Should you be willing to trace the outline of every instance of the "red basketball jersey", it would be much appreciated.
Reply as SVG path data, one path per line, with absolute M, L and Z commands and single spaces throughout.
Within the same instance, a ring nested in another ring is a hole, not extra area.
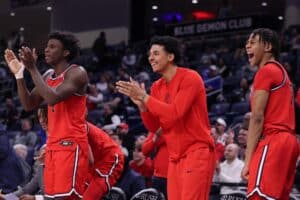
M 48 144 L 55 143 L 63 139 L 73 139 L 78 142 L 83 142 L 87 143 L 87 139 L 86 122 L 85 118 L 86 116 L 86 96 L 84 95 L 74 94 L 66 99 L 52 106 L 48 106 Z M 47 83 L 50 87 L 55 88 L 59 87 L 59 86 L 64 80 L 64 76 L 67 71 L 72 67 L 79 67 L 76 65 L 72 65 L 65 70 L 65 71 L 55 78 L 51 76 L 47 79 Z
M 269 62 L 263 67 L 258 71 L 254 79 L 253 87 L 254 91 L 259 90 L 264 90 L 269 92 L 269 96 L 268 103 L 266 107 L 264 117 L 263 134 L 268 134 L 277 131 L 275 132 L 281 131 L 294 132 L 295 126 L 294 100 L 292 84 L 285 70 L 280 63 L 273 61 Z M 252 105 L 255 104 L 252 97 Z

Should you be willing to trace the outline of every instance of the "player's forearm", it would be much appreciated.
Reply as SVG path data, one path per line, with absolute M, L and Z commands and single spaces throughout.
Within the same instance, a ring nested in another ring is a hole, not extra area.
M 172 103 L 166 103 L 152 96 L 146 96 L 143 101 L 147 107 L 150 113 L 158 117 L 160 122 L 160 126 L 164 129 L 168 129 L 173 127 L 180 120 L 191 110 L 191 106 L 198 100 L 200 95 L 205 95 L 204 90 L 198 88 L 202 86 L 196 81 L 190 83 L 190 82 L 183 84 L 182 88 L 178 91 Z
M 24 79 L 17 79 L 17 87 L 18 93 L 20 100 L 21 103 L 24 109 L 24 110 L 29 111 L 33 109 L 36 105 L 34 105 L 34 101 L 33 98 L 31 98 L 30 92 L 28 90 Z
M 248 165 L 251 159 L 252 155 L 255 150 L 262 132 L 264 119 L 264 115 L 262 114 L 252 114 L 250 121 L 249 130 L 247 138 L 247 147 L 246 152 L 245 165 Z
M 30 71 L 31 76 L 37 90 L 41 97 L 45 100 L 47 104 L 54 105 L 58 101 L 56 97 L 57 97 L 54 90 L 50 87 L 47 85 L 42 76 L 38 70 L 39 69 L 34 69 Z
M 140 115 L 142 119 L 143 123 L 147 129 L 148 131 L 153 132 L 154 132 L 160 127 L 158 118 L 154 116 L 149 112 L 140 112 Z

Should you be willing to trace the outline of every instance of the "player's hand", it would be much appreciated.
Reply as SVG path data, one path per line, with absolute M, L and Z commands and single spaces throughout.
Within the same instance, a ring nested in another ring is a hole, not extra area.
M 157 134 L 158 138 L 162 133 L 162 128 L 160 126 L 155 133 L 156 136 Z
M 141 84 L 136 81 L 131 77 L 130 78 L 130 83 L 134 85 L 134 86 L 143 90 L 145 91 L 143 92 L 147 92 L 145 90 L 144 83 Z M 139 103 L 143 103 L 138 99 L 132 99 L 133 101 L 137 101 Z
M 140 110 L 146 110 L 146 107 L 142 101 L 138 99 L 135 99 L 131 98 L 132 101 L 138 106 Z M 146 94 L 145 84 L 143 83 L 141 83 L 141 84 L 134 80 L 130 77 L 130 82 L 136 86 L 140 88 L 144 91 L 144 94 Z
M 19 48 L 19 57 L 21 61 L 29 71 L 34 69 L 36 68 L 36 64 L 37 56 L 36 51 L 35 49 L 31 50 L 30 48 L 26 47 L 23 46 L 23 48 L 22 46 L 20 50 Z
M 130 77 L 130 81 L 118 81 L 116 84 L 116 88 L 118 91 L 119 92 L 127 96 L 139 107 L 140 111 L 146 111 L 146 108 L 142 100 L 142 97 L 146 95 L 147 95 L 144 83 L 140 84 L 136 81 L 131 78 Z
M 44 150 L 45 149 L 41 150 L 39 155 L 34 157 L 34 160 L 37 160 L 41 162 L 44 162 L 45 156 L 46 151 Z
M 161 135 L 162 133 L 162 129 L 160 126 L 155 133 L 153 137 L 153 142 L 156 142 Z
M 32 53 L 35 63 L 37 62 L 38 57 L 37 52 L 35 48 L 33 48 Z
M 144 90 L 140 87 L 138 83 L 134 82 L 126 81 L 118 81 L 116 84 L 116 88 L 118 91 L 119 92 L 135 100 L 141 100 L 142 98 L 145 94 Z
M 35 196 L 27 194 L 23 195 L 20 197 L 20 200 L 35 200 Z
M 249 176 L 249 169 L 248 165 L 244 165 L 244 166 L 241 172 L 241 178 L 244 180 L 248 180 Z
M 6 61 L 11 72 L 12 72 L 15 76 L 18 72 L 19 74 L 21 69 L 23 73 L 24 67 L 20 61 L 18 59 L 12 50 L 6 49 L 5 52 L 4 57 Z
M 131 98 L 131 101 L 136 104 L 141 112 L 143 112 L 147 110 L 146 106 L 145 106 L 144 102 L 138 99 Z M 144 92 L 146 94 L 145 84 L 143 83 L 141 83 L 141 84 L 136 81 L 130 77 L 130 82 L 138 87 L 140 87 Z
M 136 81 L 131 77 L 130 78 L 130 83 L 131 83 L 138 87 L 144 91 L 146 94 L 145 84 L 143 83 L 140 84 L 140 83 Z

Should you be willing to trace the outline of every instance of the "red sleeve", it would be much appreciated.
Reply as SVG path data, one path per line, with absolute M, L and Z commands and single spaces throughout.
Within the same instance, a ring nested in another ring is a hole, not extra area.
M 130 167 L 135 171 L 139 173 L 143 176 L 148 177 L 152 177 L 154 170 L 153 160 L 149 159 L 151 158 L 146 158 L 143 164 L 139 166 L 132 160 L 131 162 L 130 160 Z
M 280 67 L 275 64 L 270 63 L 260 69 L 257 73 L 254 80 L 254 90 L 262 90 L 269 91 L 273 88 L 279 85 L 283 80 L 283 72 L 280 68 Z
M 299 88 L 296 95 L 296 102 L 299 107 L 300 105 L 300 88 Z
M 159 122 L 158 118 L 151 114 L 150 112 L 146 111 L 147 112 L 142 112 L 140 113 L 143 123 L 147 129 L 147 130 L 151 132 L 155 132 L 160 126 L 159 127 Z
M 149 112 L 147 110 L 146 112 L 142 112 L 140 113 L 143 123 L 147 129 L 148 130 L 151 132 L 153 132 L 157 131 L 160 126 L 159 124 L 159 120 L 157 116 L 155 116 Z M 151 94 L 151 96 L 155 96 L 155 86 L 154 84 L 151 88 L 150 96 Z
M 157 115 L 159 117 L 161 126 L 164 129 L 168 129 L 175 125 L 174 124 L 186 114 L 191 107 L 195 100 L 201 95 L 205 95 L 205 91 L 203 82 L 197 72 L 193 72 L 185 75 L 185 76 L 181 82 L 179 89 L 176 96 L 174 100 L 171 104 L 163 103 L 165 102 L 160 101 L 152 96 L 150 96 L 146 104 L 147 108 L 153 115 Z
M 156 145 L 155 144 L 153 141 L 154 134 L 153 132 L 149 132 L 149 133 L 142 146 L 142 151 L 145 156 L 149 156 L 154 149 Z
M 142 146 L 142 151 L 145 156 L 150 156 L 150 155 L 154 150 L 156 148 L 161 148 L 159 147 L 165 144 L 164 136 L 162 135 L 159 136 L 155 142 L 153 142 L 153 138 L 155 134 L 156 133 L 150 132 L 149 133 Z

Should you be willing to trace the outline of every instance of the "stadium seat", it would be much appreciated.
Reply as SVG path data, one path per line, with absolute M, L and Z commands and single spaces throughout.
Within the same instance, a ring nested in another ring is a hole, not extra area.
M 227 103 L 217 103 L 219 104 L 215 104 L 211 105 L 210 110 L 210 112 L 215 114 L 218 115 L 222 115 L 229 111 L 230 105 Z
M 120 188 L 116 187 L 112 187 L 110 191 L 103 199 L 104 200 L 126 200 L 126 196 L 124 191 Z
M 250 111 L 250 106 L 249 102 L 240 102 L 232 104 L 231 108 L 231 112 L 234 113 L 240 114 L 244 114 Z
M 130 200 L 143 200 L 147 199 L 156 200 L 165 200 L 165 199 L 164 195 L 156 190 L 157 189 L 151 188 L 146 189 L 142 190 L 134 195 Z

